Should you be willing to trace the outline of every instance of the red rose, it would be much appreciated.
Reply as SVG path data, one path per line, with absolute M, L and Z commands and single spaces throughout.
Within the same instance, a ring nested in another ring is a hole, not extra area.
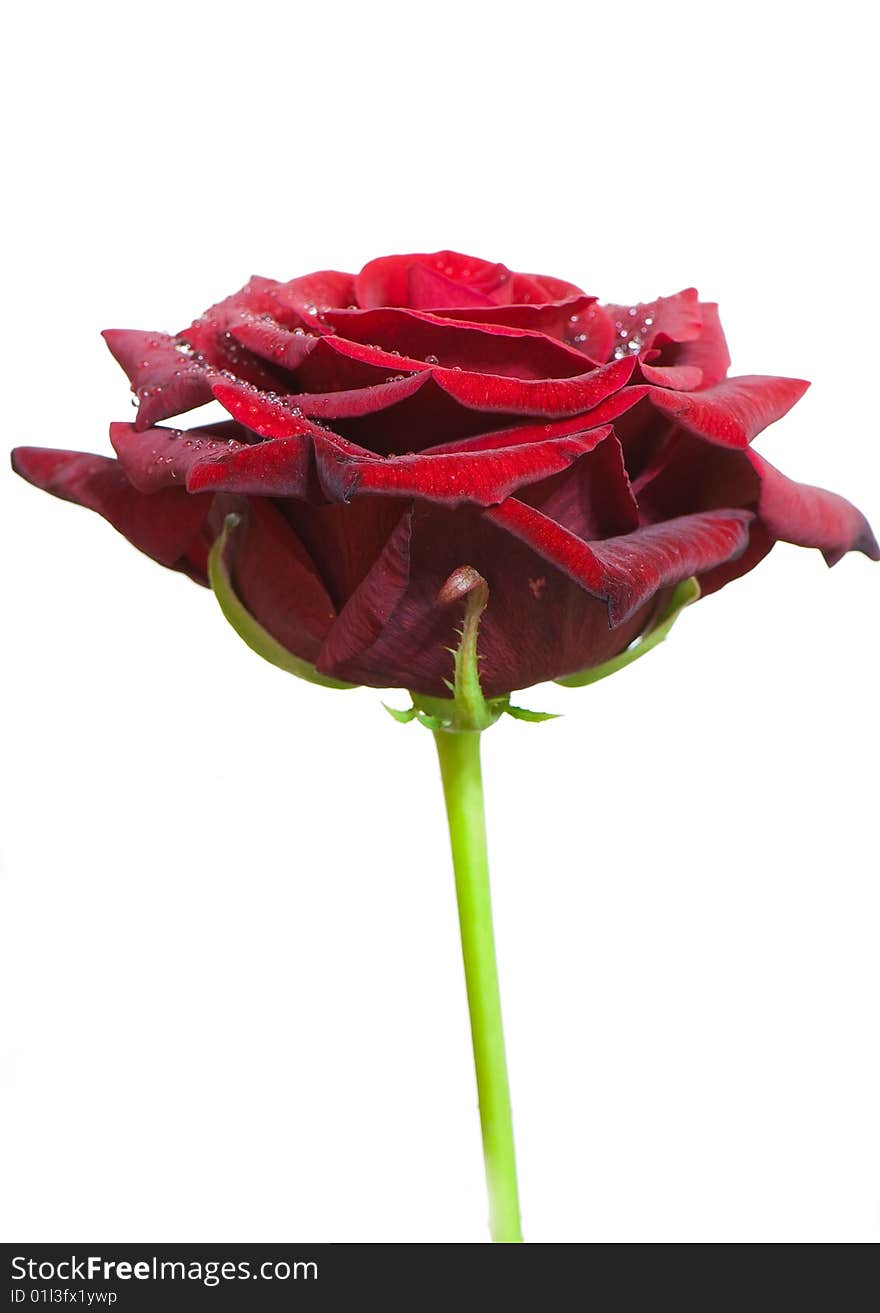
M 258 277 L 176 335 L 113 330 L 104 334 L 140 402 L 136 422 L 110 426 L 117 458 L 24 447 L 12 456 L 16 470 L 41 488 L 96 510 L 145 553 L 205 585 L 207 556 L 230 510 L 243 517 L 228 546 L 232 582 L 244 607 L 288 650 L 336 679 L 444 696 L 458 613 L 438 604 L 438 591 L 457 566 L 473 566 L 489 583 L 489 600 L 480 628 L 481 676 L 488 697 L 608 661 L 642 632 L 675 583 L 695 574 L 704 595 L 754 567 L 778 539 L 821 549 L 830 565 L 852 548 L 877 558 L 878 547 L 863 516 L 840 496 L 791 482 L 750 449 L 752 438 L 796 403 L 807 384 L 766 375 L 727 379 L 729 360 L 715 305 L 701 303 L 693 290 L 633 306 L 600 305 L 572 284 L 449 252 L 375 259 L 356 276 L 325 271 L 284 283 Z M 217 397 L 232 420 L 189 430 L 153 426 Z

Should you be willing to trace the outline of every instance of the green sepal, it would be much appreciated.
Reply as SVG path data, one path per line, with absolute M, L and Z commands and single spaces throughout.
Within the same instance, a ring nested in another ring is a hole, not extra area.
M 597 666 L 573 675 L 558 678 L 555 682 L 566 687 L 573 688 L 586 686 L 617 672 L 646 654 L 665 639 L 682 610 L 700 596 L 699 582 L 694 576 L 677 584 L 666 608 L 646 632 L 619 655 Z
M 411 722 L 418 714 L 416 706 L 412 706 L 406 709 L 397 709 L 383 702 L 382 705 L 391 717 L 398 722 L 404 724 Z
M 225 557 L 226 550 L 234 531 L 240 523 L 242 517 L 233 513 L 226 516 L 222 531 L 210 551 L 208 563 L 209 580 L 224 617 L 244 642 L 263 659 L 285 671 L 314 684 L 339 690 L 353 688 L 357 686 L 321 675 L 312 664 L 288 651 L 249 613 L 235 592 Z
M 548 713 L 537 711 L 508 704 L 504 709 L 505 713 L 515 719 L 530 722 L 542 722 L 552 719 L 559 718 L 560 713 Z
M 453 728 L 452 723 L 449 719 L 428 714 L 424 712 L 414 709 L 419 722 L 424 727 L 433 731 L 445 730 L 447 731 Z

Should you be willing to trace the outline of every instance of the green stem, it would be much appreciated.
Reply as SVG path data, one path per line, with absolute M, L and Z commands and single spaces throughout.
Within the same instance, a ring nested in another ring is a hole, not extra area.
M 439 729 L 434 735 L 437 745 L 450 833 L 476 1075 L 490 1212 L 490 1232 L 494 1242 L 522 1242 L 515 1162 L 511 1106 L 507 1072 L 492 918 L 480 756 L 480 731 L 447 732 Z

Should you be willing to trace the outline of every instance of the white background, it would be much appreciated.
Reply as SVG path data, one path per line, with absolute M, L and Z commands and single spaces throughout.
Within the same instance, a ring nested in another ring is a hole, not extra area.
M 480 1241 L 486 1236 L 482 1164 L 451 874 L 431 737 L 385 716 L 378 693 L 313 689 L 259 662 L 224 624 L 210 594 L 142 558 L 100 519 L 2 476 L 4 574 L 2 1217 L 3 1239 Z M 835 487 L 880 521 L 880 473 L 873 360 L 880 297 L 876 259 L 874 55 L 859 5 L 542 4 L 19 6 L 8 23 L 3 90 L 14 183 L 6 204 L 3 415 L 7 441 L 107 451 L 107 422 L 130 415 L 127 383 L 97 335 L 104 326 L 175 330 L 255 272 L 285 278 L 322 267 L 355 268 L 378 253 L 450 247 L 573 280 L 605 299 L 628 302 L 691 285 L 720 303 L 737 371 L 811 377 L 808 396 L 757 445 L 791 476 Z M 614 679 L 578 692 L 543 686 L 520 700 L 566 716 L 548 725 L 501 724 L 484 741 L 496 913 L 527 1238 L 536 1241 L 877 1241 L 880 1231 L 876 786 L 878 571 L 859 556 L 828 573 L 818 553 L 782 546 L 754 573 L 685 615 L 664 648 Z

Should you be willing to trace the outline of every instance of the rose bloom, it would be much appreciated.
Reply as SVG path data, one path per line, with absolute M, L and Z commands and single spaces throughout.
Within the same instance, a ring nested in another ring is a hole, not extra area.
M 490 697 L 593 667 L 620 653 L 652 623 L 677 582 L 696 575 L 703 597 L 755 567 L 778 540 L 820 548 L 830 565 L 852 548 L 878 558 L 877 544 L 863 516 L 839 495 L 792 482 L 749 447 L 754 436 L 793 407 L 808 385 L 799 380 L 765 376 L 726 377 L 730 360 L 715 305 L 700 302 L 694 289 L 634 305 L 602 305 L 570 283 L 447 252 L 380 257 L 355 276 L 329 270 L 284 282 L 257 277 L 175 335 L 114 329 L 104 334 L 139 403 L 135 422 L 110 426 L 116 457 L 24 447 L 13 453 L 14 469 L 40 488 L 99 512 L 142 552 L 206 585 L 208 554 L 231 511 L 241 517 L 224 550 L 233 588 L 244 608 L 287 650 L 336 680 L 445 696 L 461 609 L 437 601 L 444 582 L 460 566 L 474 567 L 488 582 L 489 598 L 479 635 L 483 692 Z M 231 419 L 185 430 L 160 423 L 218 398 Z

